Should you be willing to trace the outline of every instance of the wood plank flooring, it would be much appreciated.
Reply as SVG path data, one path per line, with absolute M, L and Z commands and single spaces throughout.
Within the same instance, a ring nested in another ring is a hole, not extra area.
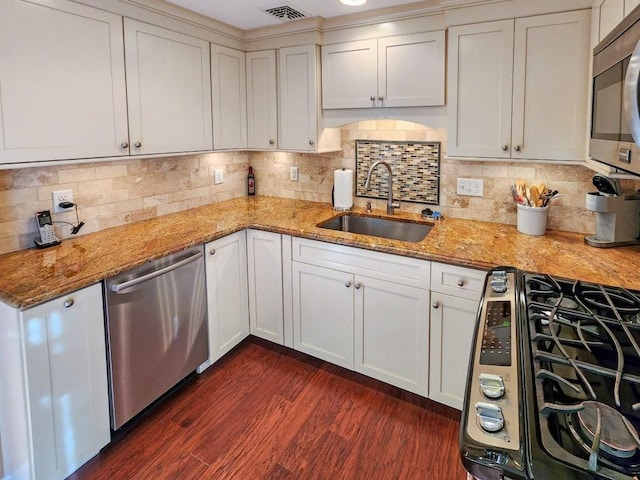
M 73 480 L 166 479 L 317 480 L 464 480 L 465 474 L 458 453 L 459 412 L 379 382 L 285 348 L 250 337 L 227 356 L 134 422 L 97 456 L 69 478 Z

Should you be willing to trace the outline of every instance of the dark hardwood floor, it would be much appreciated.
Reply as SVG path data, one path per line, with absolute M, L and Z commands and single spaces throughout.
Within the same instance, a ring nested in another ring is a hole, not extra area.
M 334 480 L 344 479 L 373 480 L 464 480 L 465 474 L 458 453 L 459 412 L 291 350 L 250 337 L 227 356 L 134 422 L 97 456 L 69 478 L 74 480 L 155 479 L 205 479 L 276 480 L 311 479 Z

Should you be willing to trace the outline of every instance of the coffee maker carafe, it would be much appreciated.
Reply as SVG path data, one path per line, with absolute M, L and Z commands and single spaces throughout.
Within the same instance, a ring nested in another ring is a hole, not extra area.
M 595 247 L 605 248 L 638 244 L 640 235 L 640 192 L 622 192 L 619 180 L 610 178 L 597 173 L 593 178 L 593 183 L 599 191 L 586 193 L 586 209 L 596 212 L 596 234 L 585 237 L 585 243 Z

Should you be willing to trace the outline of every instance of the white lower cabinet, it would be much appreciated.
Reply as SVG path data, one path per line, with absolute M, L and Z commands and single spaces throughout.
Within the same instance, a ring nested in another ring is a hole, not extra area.
M 64 479 L 96 454 L 110 441 L 109 414 L 102 290 L 99 283 L 86 288 L 22 311 L 0 304 L 0 312 L 3 322 L 0 338 L 0 429 L 3 433 L 3 457 L 4 478 L 44 480 Z
M 427 290 L 368 277 L 357 276 L 355 280 L 356 303 L 355 328 L 355 370 L 364 374 L 420 395 L 427 396 L 428 390 L 429 314 L 428 308 L 429 294 Z
M 255 230 L 247 230 L 248 252 L 249 294 L 250 329 L 251 334 L 279 344 L 284 344 L 283 276 L 283 257 L 282 252 L 283 244 L 282 235 L 270 232 Z
M 248 285 L 247 276 L 247 259 L 246 234 L 244 230 L 211 242 L 205 245 L 209 338 L 209 359 L 207 364 L 201 367 L 200 371 L 216 361 L 238 344 L 249 335 Z
M 429 278 L 430 262 L 298 238 L 294 238 L 292 250 L 293 260 L 293 273 L 292 277 L 294 348 L 303 352 L 424 396 L 428 394 L 429 326 Z
M 430 357 L 429 364 L 429 397 L 433 400 L 461 410 L 467 379 L 469 361 L 480 297 L 485 275 L 483 271 L 443 264 L 432 263 L 431 291 Z

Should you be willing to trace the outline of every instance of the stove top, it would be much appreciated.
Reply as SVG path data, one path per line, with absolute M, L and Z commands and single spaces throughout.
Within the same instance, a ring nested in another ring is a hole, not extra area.
M 531 369 L 531 379 L 534 384 L 535 413 L 531 416 L 541 448 L 545 454 L 577 471 L 587 472 L 596 478 L 627 479 L 640 477 L 640 322 L 640 292 L 536 274 L 524 274 L 523 293 L 526 314 L 524 319 L 527 350 L 524 366 Z

